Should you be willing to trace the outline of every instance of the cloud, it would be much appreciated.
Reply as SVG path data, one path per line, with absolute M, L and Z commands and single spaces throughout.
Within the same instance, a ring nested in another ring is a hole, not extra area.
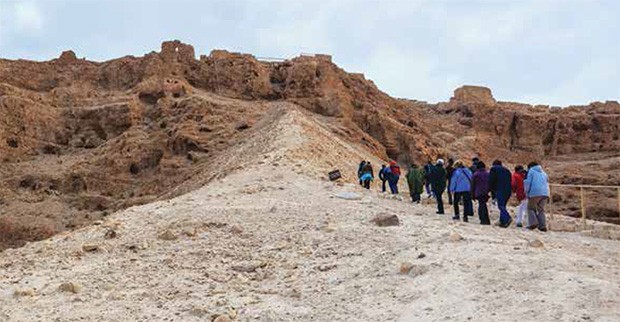
M 13 10 L 14 10 L 14 18 L 15 26 L 18 30 L 23 31 L 29 33 L 36 33 L 42 30 L 44 25 L 44 18 L 41 9 L 36 2 L 24 2 L 20 1 L 20 2 L 15 3 Z

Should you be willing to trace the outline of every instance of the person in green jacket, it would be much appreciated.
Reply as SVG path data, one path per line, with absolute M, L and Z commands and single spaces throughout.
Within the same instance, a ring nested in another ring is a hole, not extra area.
M 424 184 L 424 177 L 425 175 L 423 169 L 417 167 L 416 163 L 412 163 L 409 168 L 406 177 L 410 193 L 411 198 L 414 203 L 420 203 L 421 197 L 420 197 L 423 192 Z

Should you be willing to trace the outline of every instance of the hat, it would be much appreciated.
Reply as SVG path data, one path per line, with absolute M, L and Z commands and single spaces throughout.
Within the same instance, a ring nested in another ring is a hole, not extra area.
M 393 166 L 397 164 L 396 161 L 392 160 L 389 162 L 390 167 L 391 166 Z
M 458 168 L 459 167 L 465 166 L 464 165 L 463 161 L 459 160 L 457 160 L 454 164 L 454 166 Z
M 443 165 L 444 164 L 444 160 L 443 159 L 439 159 L 435 162 L 438 164 L 442 164 Z

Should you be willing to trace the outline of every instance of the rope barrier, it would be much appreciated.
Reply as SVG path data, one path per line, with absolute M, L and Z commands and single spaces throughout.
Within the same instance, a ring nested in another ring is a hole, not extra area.
M 586 218 L 587 214 L 586 212 L 585 193 L 585 189 L 617 189 L 618 210 L 620 214 L 620 186 L 596 185 L 590 185 L 568 184 L 558 184 L 550 183 L 549 186 L 552 187 L 577 188 L 579 189 L 580 197 L 581 216 L 582 220 L 583 229 L 586 230 Z M 550 203 L 552 203 L 552 193 L 551 188 L 549 192 L 550 196 L 549 197 Z

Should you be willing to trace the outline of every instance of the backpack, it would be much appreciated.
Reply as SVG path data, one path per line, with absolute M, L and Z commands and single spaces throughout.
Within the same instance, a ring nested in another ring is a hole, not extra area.
M 400 167 L 397 165 L 395 165 L 390 167 L 393 174 L 394 173 L 396 175 L 400 176 L 401 174 Z

